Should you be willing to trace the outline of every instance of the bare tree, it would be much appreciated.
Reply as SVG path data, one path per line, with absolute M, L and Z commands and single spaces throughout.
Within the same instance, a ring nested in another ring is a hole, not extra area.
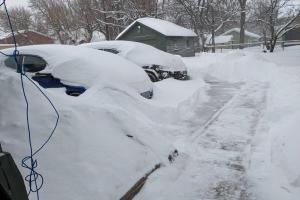
M 247 0 L 238 0 L 240 7 L 240 38 L 239 42 L 241 45 L 239 47 L 241 50 L 243 47 L 242 43 L 243 45 L 245 41 L 245 31 L 246 15 L 246 8 Z
M 9 9 L 9 12 L 11 19 L 14 31 L 26 30 L 30 29 L 32 27 L 33 19 L 32 21 L 32 16 L 30 10 L 24 7 L 16 7 Z M 9 31 L 10 29 L 10 27 L 7 20 L 6 13 L 3 11 L 1 11 L 0 14 L 0 25 L 5 32 Z
M 289 8 L 293 11 L 295 7 L 290 4 L 290 0 L 271 0 L 267 1 L 261 0 L 256 0 L 253 4 L 253 15 L 256 19 L 255 20 L 265 28 L 261 28 L 265 33 L 266 37 L 269 40 L 268 45 L 269 51 L 272 52 L 274 51 L 277 41 L 289 30 L 289 26 L 299 17 L 300 11 L 292 12 L 287 12 Z
M 223 0 L 176 0 L 177 3 L 181 5 L 184 11 L 185 15 L 189 16 L 190 23 L 199 37 L 200 42 L 203 50 L 208 37 L 213 46 L 212 51 L 215 51 L 214 45 L 215 47 L 215 33 L 223 27 L 227 23 L 234 20 L 237 12 L 237 7 L 235 1 Z M 210 35 L 210 37 L 207 36 Z
M 50 30 L 50 34 L 56 36 L 60 43 L 64 44 L 69 42 L 73 37 L 75 33 L 76 36 L 76 30 L 78 29 L 74 14 L 68 7 L 67 2 L 64 0 L 30 0 L 29 3 L 31 9 L 35 11 L 35 17 L 38 18 L 42 19 L 46 26 L 49 26 Z

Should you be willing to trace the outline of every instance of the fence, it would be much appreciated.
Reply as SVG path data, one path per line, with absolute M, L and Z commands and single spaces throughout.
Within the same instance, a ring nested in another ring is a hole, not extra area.
M 265 49 L 265 42 L 253 42 L 251 43 L 237 43 L 225 44 L 207 45 L 205 47 L 205 51 L 208 52 L 212 51 L 212 50 L 214 46 L 216 50 L 220 50 L 222 52 L 223 50 L 236 49 L 238 49 L 241 45 L 243 48 L 256 47 L 261 47 L 261 49 Z M 284 47 L 286 47 L 300 45 L 300 40 L 290 40 L 286 41 L 277 41 L 276 46 L 279 47 L 281 47 L 284 51 Z

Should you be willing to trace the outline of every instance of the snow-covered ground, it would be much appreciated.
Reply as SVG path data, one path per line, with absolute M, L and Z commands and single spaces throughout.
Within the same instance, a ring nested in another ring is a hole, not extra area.
M 298 200 L 300 196 L 300 116 L 300 47 L 291 47 L 269 54 L 253 49 L 212 54 L 206 53 L 196 57 L 183 59 L 193 80 L 181 81 L 169 79 L 155 83 L 153 100 L 148 100 L 121 89 L 91 87 L 85 94 L 77 98 L 66 96 L 60 91 L 50 89 L 45 91 L 57 107 L 61 117 L 58 129 L 51 141 L 37 157 L 39 161 L 38 171 L 44 175 L 45 183 L 40 194 L 41 199 L 50 200 L 54 199 L 61 200 L 72 199 L 77 200 L 118 199 L 140 178 L 158 163 L 163 163 L 163 167 L 150 176 L 145 186 L 135 199 L 148 200 L 195 200 L 204 199 L 283 200 Z M 0 140 L 4 149 L 11 151 L 24 176 L 29 173 L 20 166 L 21 159 L 29 153 L 25 120 L 25 106 L 20 87 L 19 75 L 0 67 L 0 125 L 1 135 Z M 35 148 L 42 143 L 47 136 L 55 120 L 55 115 L 39 93 L 29 82 L 25 84 L 30 103 L 30 117 Z M 168 160 L 168 155 L 175 149 L 179 150 L 179 155 L 172 164 Z M 33 195 L 29 199 L 35 199 Z

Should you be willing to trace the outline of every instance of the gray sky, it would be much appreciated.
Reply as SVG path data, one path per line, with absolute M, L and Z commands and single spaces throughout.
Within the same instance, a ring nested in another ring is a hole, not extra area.
M 26 7 L 27 3 L 27 0 L 6 0 L 6 3 L 8 7 L 12 7 L 16 6 L 25 5 Z M 3 1 L 1 0 L 0 0 L 1 3 Z

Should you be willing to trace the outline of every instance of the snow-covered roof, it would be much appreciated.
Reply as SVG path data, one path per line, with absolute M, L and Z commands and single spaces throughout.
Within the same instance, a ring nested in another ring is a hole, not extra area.
M 28 32 L 32 32 L 43 36 L 46 37 L 50 38 L 49 36 L 43 33 L 32 30 L 18 30 L 20 31 L 15 31 L 14 34 L 16 35 L 20 34 L 24 34 Z M 2 32 L 4 33 L 0 33 L 0 39 L 4 39 L 12 36 L 12 33 L 10 32 L 6 33 Z
M 178 25 L 168 21 L 159 19 L 146 17 L 147 18 L 142 18 L 138 19 L 132 23 L 124 30 L 118 35 L 116 39 L 118 39 L 124 34 L 132 27 L 137 23 L 140 23 L 162 34 L 166 36 L 176 36 L 191 37 L 195 37 L 197 36 L 195 32 L 191 30 Z
M 262 37 L 254 33 L 250 32 L 246 30 L 245 31 L 245 35 L 250 37 L 257 38 L 258 39 Z M 222 35 L 227 35 L 231 33 L 232 32 L 236 32 L 240 33 L 240 28 L 235 28 L 231 29 L 227 31 L 220 35 L 224 36 Z
M 219 35 L 221 36 L 216 36 L 215 39 L 215 43 L 218 44 L 227 43 L 233 40 L 233 35 Z M 212 43 L 211 36 L 211 34 L 207 39 L 207 44 L 211 44 Z

